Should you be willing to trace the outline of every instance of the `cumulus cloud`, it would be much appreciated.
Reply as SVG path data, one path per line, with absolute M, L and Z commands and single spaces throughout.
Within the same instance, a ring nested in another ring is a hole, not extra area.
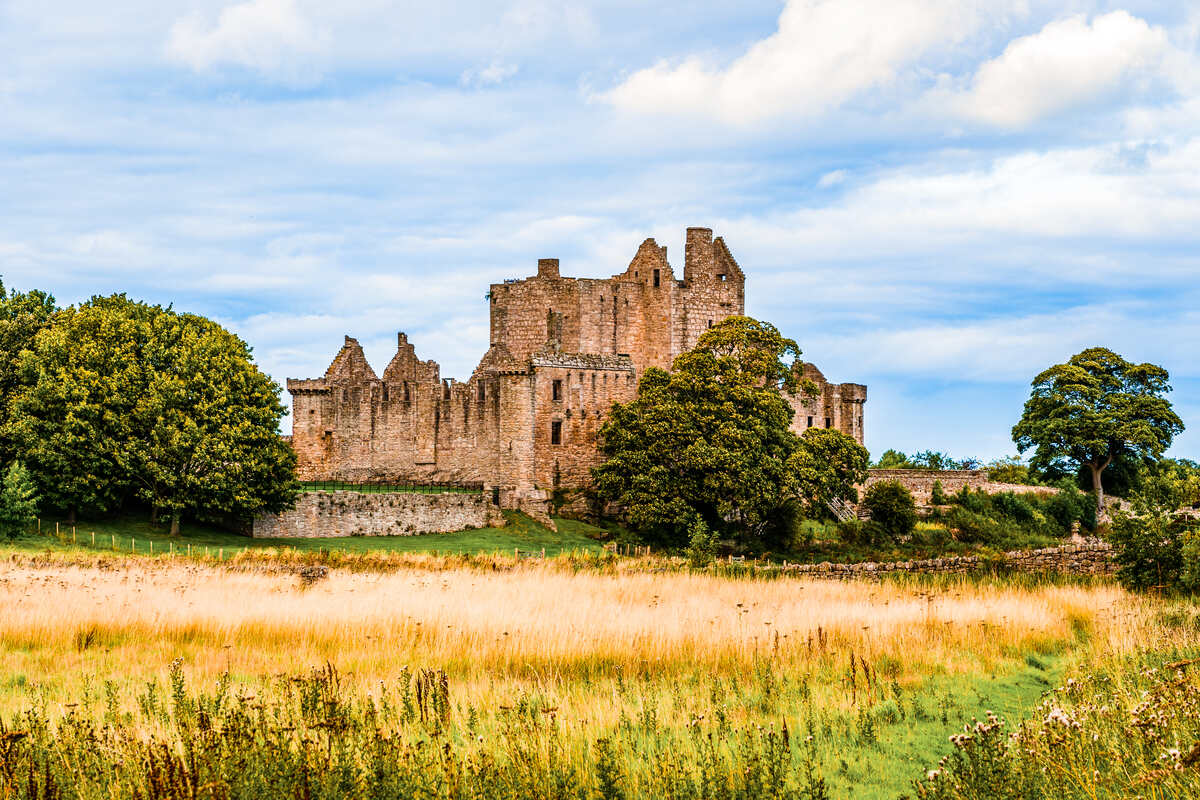
M 782 114 L 816 114 L 838 105 L 863 92 L 888 85 L 932 48 L 951 45 L 973 34 L 984 18 L 973 6 L 953 0 L 790 0 L 780 15 L 777 32 L 755 44 L 729 65 L 721 68 L 693 55 L 676 65 L 664 61 L 635 73 L 604 96 L 619 108 L 639 112 L 660 112 L 710 115 L 728 121 L 752 122 Z
M 1051 114 L 1090 103 L 1135 82 L 1152 80 L 1163 67 L 1170 47 L 1166 31 L 1124 11 L 1116 11 L 1088 21 L 1083 14 L 1048 23 L 1040 32 L 1013 40 L 1000 56 L 983 64 L 976 73 L 969 90 L 951 100 L 958 113 L 996 126 L 1019 127 Z
M 313 58 L 321 49 L 321 37 L 302 13 L 294 0 L 249 0 L 222 9 L 214 26 L 198 15 L 189 16 L 176 22 L 169 34 L 166 51 L 171 58 L 201 72 L 228 65 L 248 68 L 269 76 L 293 80 L 302 79 L 313 74 L 315 70 Z

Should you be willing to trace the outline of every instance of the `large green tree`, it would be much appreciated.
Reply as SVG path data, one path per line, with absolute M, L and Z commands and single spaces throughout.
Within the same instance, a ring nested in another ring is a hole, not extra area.
M 15 398 L 9 430 L 49 504 L 67 510 L 72 519 L 77 510 L 107 511 L 135 496 L 171 516 L 172 532 L 178 532 L 181 515 L 236 517 L 284 508 L 295 494 L 294 454 L 278 436 L 278 424 L 284 413 L 278 386 L 254 367 L 246 344 L 208 319 L 115 296 L 97 298 L 55 314 L 52 325 L 38 334 L 33 350 L 24 353 L 25 386 Z
M 42 291 L 32 290 L 25 292 L 9 291 L 0 280 L 0 463 L 8 463 L 18 457 L 13 442 L 3 435 L 4 425 L 8 422 L 12 400 L 28 379 L 27 373 L 21 366 L 23 354 L 33 348 L 36 335 L 49 324 L 52 316 L 57 309 L 54 298 Z
M 149 389 L 148 367 L 142 355 L 152 334 L 151 319 L 164 313 L 163 309 L 117 296 L 93 298 L 86 303 L 59 311 L 52 324 L 38 333 L 32 350 L 24 351 L 22 362 L 23 384 L 13 401 L 7 430 L 49 505 L 66 510 L 72 521 L 78 511 L 102 512 L 115 508 L 130 495 L 139 439 L 137 408 Z
M 1041 472 L 1062 469 L 1068 464 L 1089 469 L 1099 511 L 1103 510 L 1104 493 L 1101 473 L 1117 458 L 1153 460 L 1161 455 L 1184 426 L 1165 397 L 1170 390 L 1169 375 L 1165 368 L 1150 363 L 1134 364 L 1106 348 L 1090 348 L 1072 357 L 1068 362 L 1050 367 L 1036 377 L 1022 417 L 1011 432 L 1020 452 L 1036 448 L 1030 464 Z
M 605 461 L 593 471 L 599 495 L 624 507 L 632 526 L 674 545 L 685 545 L 702 527 L 716 535 L 744 539 L 760 535 L 786 508 L 793 508 L 799 482 L 791 460 L 801 442 L 789 429 L 793 411 L 784 393 L 813 388 L 797 375 L 799 347 L 769 324 L 746 317 L 731 317 L 703 333 L 696 347 L 676 358 L 671 373 L 651 367 L 642 376 L 634 402 L 614 405 L 600 433 Z
M 191 314 L 162 313 L 153 320 L 143 356 L 146 365 L 147 387 L 136 409 L 137 440 L 133 477 L 140 497 L 157 510 L 165 510 L 171 518 L 171 534 L 177 534 L 182 513 L 203 517 L 245 517 L 264 511 L 278 511 L 291 505 L 296 489 L 294 452 L 278 435 L 278 425 L 286 410 L 280 401 L 280 387 L 253 364 L 249 347 L 243 341 L 211 320 Z

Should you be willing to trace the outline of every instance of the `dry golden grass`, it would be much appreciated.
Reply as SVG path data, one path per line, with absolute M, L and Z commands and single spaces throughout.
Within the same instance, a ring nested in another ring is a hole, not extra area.
M 184 562 L 126 559 L 106 566 L 9 564 L 0 574 L 0 670 L 68 692 L 81 675 L 136 681 L 160 675 L 171 660 L 182 656 L 190 673 L 202 681 L 225 671 L 246 677 L 293 672 L 331 661 L 363 686 L 391 678 L 406 665 L 444 668 L 469 695 L 500 695 L 516 684 L 562 693 L 580 681 L 609 681 L 615 674 L 652 679 L 687 674 L 742 675 L 763 658 L 793 674 L 833 677 L 851 653 L 904 682 L 935 672 L 991 669 L 1000 658 L 1035 650 L 1052 650 L 1084 629 L 1114 649 L 1134 647 L 1144 635 L 1137 601 L 1112 584 L 1031 587 L 965 581 L 934 588 L 922 584 L 730 579 L 701 574 L 572 573 L 541 565 L 523 565 L 502 573 L 461 568 L 373 573 L 332 572 L 331 577 L 305 589 L 293 575 L 233 570 Z

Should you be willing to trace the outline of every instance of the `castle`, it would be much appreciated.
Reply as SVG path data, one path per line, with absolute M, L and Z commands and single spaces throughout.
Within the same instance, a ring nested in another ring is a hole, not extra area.
M 744 314 L 745 275 L 723 241 L 706 228 L 688 228 L 682 280 L 676 277 L 664 248 L 647 238 L 625 271 L 605 280 L 561 277 L 558 259 L 540 259 L 535 276 L 490 286 L 490 347 L 466 383 L 441 378 L 438 363 L 419 359 L 404 333 L 398 335 L 398 350 L 380 378 L 369 365 L 358 342 L 349 337 L 322 378 L 286 381 L 293 400 L 293 442 L 300 480 L 397 480 L 436 483 L 478 483 L 491 490 L 504 508 L 543 508 L 551 490 L 581 488 L 590 484 L 590 469 L 601 461 L 596 438 L 610 404 L 634 399 L 639 375 L 650 366 L 670 369 L 675 357 L 693 347 L 703 332 L 728 316 Z M 804 375 L 818 386 L 816 398 L 795 397 L 793 429 L 800 433 L 808 427 L 835 427 L 862 443 L 865 385 L 828 383 L 814 365 L 804 364 Z

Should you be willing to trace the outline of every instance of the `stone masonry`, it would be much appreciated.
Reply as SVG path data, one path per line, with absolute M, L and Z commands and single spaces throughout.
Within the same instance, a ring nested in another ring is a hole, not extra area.
M 817 564 L 794 564 L 786 566 L 786 571 L 809 577 L 842 579 L 878 577 L 889 573 L 964 574 L 987 569 L 1026 573 L 1059 572 L 1080 575 L 1109 575 L 1117 571 L 1110 544 L 1094 539 L 1093 541 L 1039 549 L 1007 552 L 998 557 L 958 556 L 898 562 L 837 564 L 828 562 Z
M 281 514 L 261 515 L 254 519 L 252 536 L 272 538 L 410 535 L 452 532 L 470 528 L 501 527 L 506 523 L 499 510 L 485 493 L 363 493 L 351 491 L 307 492 L 300 495 L 294 508 Z
M 536 275 L 492 285 L 489 293 L 491 345 L 466 383 L 441 378 L 437 362 L 419 359 L 404 333 L 399 334 L 396 354 L 380 378 L 367 362 L 357 341 L 349 337 L 322 378 L 286 382 L 293 399 L 293 442 L 301 480 L 395 480 L 419 482 L 482 482 L 508 508 L 543 508 L 551 490 L 583 488 L 590 484 L 590 469 L 600 461 L 596 437 L 611 404 L 634 398 L 639 375 L 651 365 L 669 370 L 676 356 L 694 346 L 703 332 L 728 316 L 744 314 L 745 275 L 723 240 L 704 227 L 687 229 L 683 276 L 677 277 L 664 248 L 647 238 L 623 273 L 600 279 L 561 277 L 558 259 L 539 259 Z M 829 383 L 814 365 L 804 364 L 804 374 L 818 385 L 816 399 L 796 398 L 793 430 L 831 426 L 862 442 L 865 385 Z
M 1057 494 L 1059 490 L 1053 487 L 998 483 L 989 480 L 987 470 L 882 469 L 871 468 L 868 472 L 868 478 L 859 493 L 877 483 L 891 481 L 898 482 L 910 491 L 918 505 L 928 505 L 931 501 L 931 496 L 934 484 L 939 481 L 946 495 L 958 493 L 965 485 L 976 491 L 982 491 L 992 494 L 1004 492 L 1039 494 Z

